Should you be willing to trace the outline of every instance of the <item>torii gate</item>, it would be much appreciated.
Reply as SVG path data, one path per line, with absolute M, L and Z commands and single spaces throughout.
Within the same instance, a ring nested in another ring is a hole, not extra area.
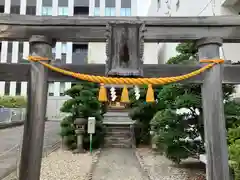
M 219 48 L 223 42 L 229 42 L 240 43 L 240 17 L 236 16 L 208 17 L 99 17 L 80 17 L 76 16 L 70 17 L 50 17 L 19 15 L 12 15 L 0 14 L 0 40 L 9 40 L 19 41 L 24 40 L 30 42 L 30 54 L 49 58 L 50 61 L 52 56 L 51 51 L 55 41 L 92 42 L 107 42 L 108 46 L 108 59 L 107 66 L 103 64 L 74 65 L 68 64 L 55 66 L 75 72 L 86 73 L 90 73 L 94 75 L 105 75 L 106 71 L 108 75 L 158 77 L 165 77 L 182 75 L 198 69 L 202 67 L 200 64 L 195 66 L 177 65 L 142 65 L 143 42 L 183 42 L 189 40 L 195 40 L 197 44 L 199 59 L 219 59 Z M 0 68 L 0 81 L 28 81 L 28 99 L 27 116 L 24 127 L 24 135 L 20 171 L 20 180 L 39 180 L 41 163 L 47 96 L 48 81 L 62 81 L 66 82 L 77 81 L 77 79 L 48 70 L 41 63 L 35 62 L 31 62 L 31 64 L 9 64 L 1 63 Z M 202 89 L 207 158 L 207 180 L 229 180 L 228 158 L 222 92 L 222 83 L 240 84 L 240 65 L 217 64 L 205 73 L 183 81 L 185 83 L 202 83 Z M 122 67 L 119 62 L 120 58 L 114 59 L 113 53 L 119 52 L 119 48 L 118 43 L 124 44 L 121 32 L 126 33 L 124 36 L 128 46 L 133 45 L 129 50 L 130 57 L 128 63 L 136 65 L 128 65 L 124 72 L 120 71 L 118 66 Z

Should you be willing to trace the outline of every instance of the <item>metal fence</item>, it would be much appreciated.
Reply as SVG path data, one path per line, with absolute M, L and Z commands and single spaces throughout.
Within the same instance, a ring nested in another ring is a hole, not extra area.
M 26 109 L 24 108 L 0 108 L 0 123 L 8 123 L 22 121 L 25 119 L 26 111 Z

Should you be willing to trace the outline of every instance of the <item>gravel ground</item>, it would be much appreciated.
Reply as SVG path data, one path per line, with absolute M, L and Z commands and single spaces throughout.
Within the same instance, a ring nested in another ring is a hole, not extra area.
M 42 164 L 40 180 L 85 180 L 85 178 L 89 172 L 91 167 L 93 156 L 94 158 L 96 153 L 93 153 L 93 155 L 90 155 L 90 153 L 80 154 L 74 154 L 71 152 L 60 149 L 54 152 L 53 152 L 46 157 L 42 159 Z M 16 173 L 14 173 L 4 179 L 5 180 L 17 180 L 16 177 Z
M 20 157 L 19 146 L 16 146 L 20 144 L 21 144 L 22 140 L 23 132 L 23 126 L 19 126 L 21 127 L 9 128 L 0 130 L 0 144 L 1 142 L 0 149 L 0 179 L 1 179 L 7 175 L 16 168 L 16 164 L 20 162 Z M 44 144 L 44 151 L 50 149 L 51 149 L 52 145 L 60 141 L 59 130 L 60 132 L 60 122 L 51 121 L 47 121 L 45 125 Z
M 205 173 L 204 171 L 205 165 L 193 159 L 190 159 L 183 162 L 179 165 L 178 166 L 173 164 L 173 163 L 163 156 L 152 152 L 150 149 L 146 148 L 139 148 L 138 150 L 137 148 L 137 153 L 141 160 L 140 160 L 145 171 L 147 171 L 149 175 L 151 180 L 205 180 Z
M 90 170 L 92 162 L 92 158 L 94 155 L 93 153 L 93 156 L 88 153 L 84 154 L 73 154 L 72 152 L 68 151 L 59 150 L 55 152 L 54 152 L 47 157 L 43 159 L 41 173 L 41 180 L 84 180 Z

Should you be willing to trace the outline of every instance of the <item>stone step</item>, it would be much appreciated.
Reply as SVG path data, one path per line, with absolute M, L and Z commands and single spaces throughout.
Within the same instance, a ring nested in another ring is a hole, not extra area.
M 130 133 L 130 130 L 124 129 L 106 129 L 106 134 L 112 135 L 111 134 L 115 135 L 119 135 L 128 134 Z
M 122 121 L 123 122 L 132 122 L 132 120 L 127 118 L 123 118 L 125 117 L 121 118 L 109 117 L 106 118 L 106 117 L 102 120 L 105 121 L 118 122 Z
M 121 125 L 114 124 L 110 124 L 105 126 L 107 128 L 115 128 L 124 129 L 125 128 L 129 129 L 131 127 L 129 125 L 119 124 Z
M 114 135 L 114 133 L 119 134 L 123 133 L 121 134 L 130 133 L 130 128 L 106 128 L 106 133 L 109 134 L 113 133 Z
M 105 125 L 106 130 L 105 141 L 105 147 L 109 147 L 130 148 L 132 147 L 132 139 L 131 134 L 132 136 L 130 129 L 130 125 L 124 125 L 108 124 L 110 125 Z
M 125 144 L 119 143 L 114 143 L 110 144 L 105 144 L 105 148 L 132 148 L 132 145 L 131 144 L 127 144 L 123 143 Z
M 106 131 L 106 136 L 119 137 L 131 136 L 131 132 L 129 131 L 108 131 L 107 133 Z
M 115 112 L 111 111 L 113 112 L 106 112 L 104 115 L 104 117 L 122 117 L 129 118 L 128 113 L 129 112 Z
M 107 113 L 110 112 L 119 112 L 128 113 L 129 111 L 129 109 L 121 108 L 108 108 Z
M 105 141 L 125 141 L 123 142 L 131 140 L 131 136 L 119 137 L 106 136 L 105 139 Z

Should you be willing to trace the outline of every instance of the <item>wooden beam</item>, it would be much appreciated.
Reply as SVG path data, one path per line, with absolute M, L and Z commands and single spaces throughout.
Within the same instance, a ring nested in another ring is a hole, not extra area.
M 75 16 L 71 17 L 61 16 L 51 17 L 22 15 L 8 14 L 0 14 L 0 40 L 19 41 L 25 41 L 35 34 L 46 35 L 59 41 L 88 42 L 104 42 L 105 38 L 106 26 L 108 22 L 126 22 L 130 23 L 137 22 L 144 22 L 147 30 L 145 33 L 145 42 L 176 42 L 199 39 L 208 36 L 217 36 L 222 37 L 224 42 L 231 42 L 240 43 L 240 17 L 236 16 L 206 17 L 128 17 L 87 17 Z
M 199 69 L 202 65 L 191 66 L 181 65 L 169 65 L 164 64 L 160 65 L 144 65 L 143 69 L 145 77 L 165 77 L 182 75 L 193 71 Z M 30 69 L 30 64 L 12 64 L 0 63 L 0 81 L 27 81 L 29 75 L 28 73 Z M 104 76 L 105 74 L 105 64 L 90 64 L 82 65 L 66 64 L 64 65 L 55 65 L 58 67 L 69 70 L 75 72 L 79 72 L 87 74 L 97 75 Z M 224 64 L 223 67 L 223 83 L 234 84 L 240 84 L 240 65 L 236 65 Z M 70 82 L 74 82 L 78 81 L 77 79 L 57 73 L 58 72 L 49 71 L 48 76 L 48 81 Z M 198 75 L 197 77 L 189 79 L 182 82 L 187 83 L 202 83 L 203 75 Z
M 48 85 L 47 80 L 48 74 L 48 70 L 42 64 L 35 62 L 31 62 L 31 68 L 29 73 L 28 90 L 28 96 L 27 117 L 24 126 L 23 144 L 22 147 L 21 156 L 20 171 L 19 180 L 40 180 L 40 175 L 41 165 L 43 145 L 46 113 L 47 99 Z M 52 51 L 52 46 L 51 40 L 44 36 L 33 36 L 30 40 L 30 54 L 51 58 L 52 56 L 51 49 Z
M 204 121 L 205 141 L 206 145 L 205 147 L 207 156 L 206 173 L 207 180 L 229 180 L 228 152 L 227 147 L 227 139 L 224 112 L 223 103 L 222 80 L 223 75 L 222 70 L 222 65 L 218 64 L 213 67 L 208 71 L 204 75 L 204 79 L 202 87 L 202 97 L 203 115 Z M 222 38 L 209 38 L 207 39 L 201 39 L 198 43 L 199 46 L 198 51 L 199 59 L 219 59 L 219 48 L 222 44 Z

